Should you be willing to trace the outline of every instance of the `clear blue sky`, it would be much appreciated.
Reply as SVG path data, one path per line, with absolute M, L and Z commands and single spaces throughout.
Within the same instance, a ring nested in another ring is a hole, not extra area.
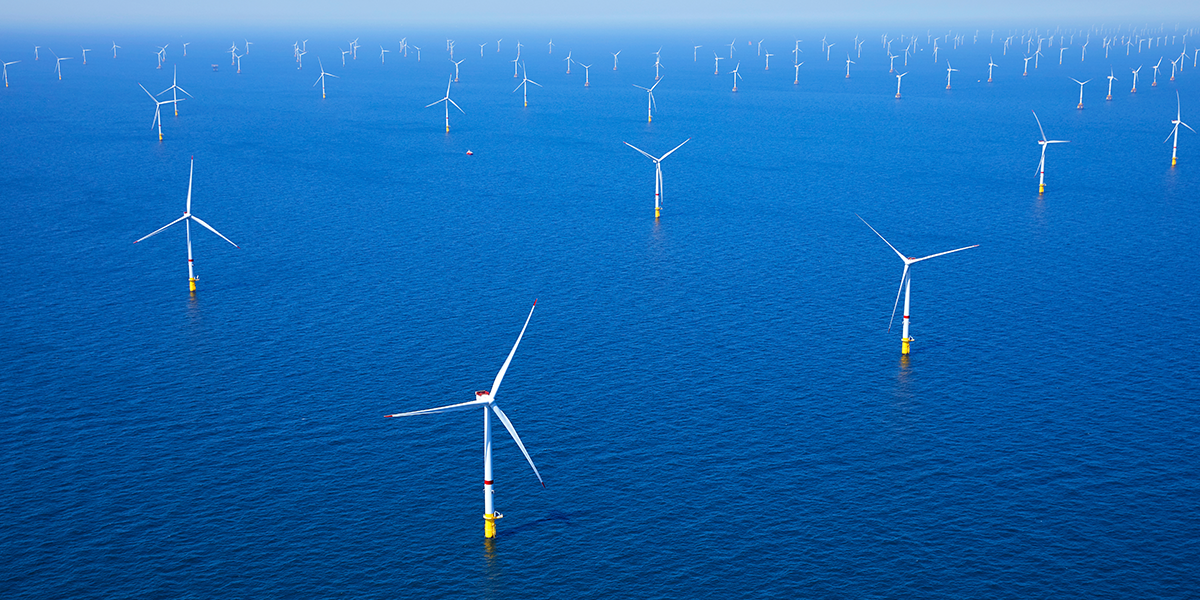
M 675 25 L 684 26 L 761 23 L 767 25 L 892 22 L 912 24 L 950 22 L 967 26 L 974 23 L 1001 22 L 1034 26 L 1153 23 L 1193 25 L 1200 17 L 1200 3 L 1195 0 L 993 0 L 988 2 L 935 0 L 902 1 L 886 0 L 437 0 L 418 2 L 410 0 L 193 0 L 185 2 L 162 0 L 56 0 L 50 3 L 8 1 L 3 11 L 5 25 L 68 26 L 251 26 L 327 25 L 428 26 L 441 25 L 459 27 L 577 25 Z

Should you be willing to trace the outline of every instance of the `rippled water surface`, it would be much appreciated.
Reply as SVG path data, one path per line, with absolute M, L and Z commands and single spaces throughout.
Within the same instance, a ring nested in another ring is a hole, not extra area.
M 125 36 L 114 61 L 107 33 L 11 35 L 0 43 L 12 87 L 0 91 L 0 594 L 7 598 L 928 597 L 1187 597 L 1196 594 L 1200 135 L 1180 135 L 1181 165 L 1170 169 L 1168 135 L 1180 92 L 1185 120 L 1200 121 L 1200 68 L 1149 86 L 1149 66 L 1171 49 L 1130 55 L 1070 50 L 1022 78 L 1020 48 L 1005 53 L 997 41 L 941 50 L 936 64 L 924 36 L 895 100 L 895 80 L 876 32 L 846 77 L 844 52 L 856 32 L 838 33 L 830 62 L 807 31 L 798 85 L 791 65 L 792 38 L 782 33 L 764 44 L 775 55 L 768 72 L 754 46 L 741 46 L 714 76 L 712 52 L 742 33 L 525 35 L 529 108 L 512 92 L 515 32 L 451 33 L 463 60 L 449 133 L 440 107 L 422 108 L 442 96 L 452 70 L 440 32 L 411 35 L 406 59 L 396 45 L 401 34 L 310 34 L 302 70 L 292 59 L 291 38 L 261 36 L 236 74 L 227 61 L 225 35 Z M 471 400 L 489 386 L 535 297 L 540 300 L 498 397 L 534 457 L 547 488 L 541 489 L 513 442 L 497 430 L 495 462 L 500 538 L 482 541 L 481 426 L 477 412 L 385 420 L 382 415 Z M 854 215 L 860 214 L 908 256 L 979 247 L 914 265 L 912 286 L 912 360 L 900 360 L 899 330 L 887 331 L 902 261 Z M 195 156 L 194 212 L 242 247 L 193 227 L 197 295 L 188 296 L 185 241 L 180 225 L 134 246 L 184 210 L 190 156 Z M 150 128 L 153 93 L 171 85 L 171 66 L 192 97 L 165 115 L 162 143 Z M 653 219 L 654 165 L 622 141 L 658 155 L 691 138 L 664 162 L 663 218 Z M 1038 197 L 1035 109 L 1050 137 L 1071 141 L 1048 149 L 1046 195 Z M 663 80 L 655 90 L 658 112 L 644 119 L 654 53 L 662 45 Z M 358 59 L 343 66 L 336 46 L 362 35 Z M 60 83 L 46 47 L 77 57 L 65 63 Z M 314 87 L 319 57 L 330 78 L 327 100 Z M 154 46 L 169 41 L 167 66 L 155 70 Z M 1129 94 L 1129 68 L 1144 67 L 1137 94 Z M 1067 78 L 1093 78 L 1077 111 L 1078 86 Z M 1110 65 L 1117 78 L 1112 102 L 1103 101 Z M 92 44 L 87 66 L 69 49 Z M 945 59 L 955 67 L 952 91 L 945 89 Z M 988 54 L 1000 65 L 986 84 Z

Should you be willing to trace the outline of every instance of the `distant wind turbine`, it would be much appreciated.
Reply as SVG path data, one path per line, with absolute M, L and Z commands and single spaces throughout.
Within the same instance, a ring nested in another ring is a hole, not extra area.
M 514 94 L 519 89 L 524 89 L 523 94 L 524 106 L 528 107 L 527 94 L 527 85 L 531 83 L 539 87 L 543 86 L 528 78 L 524 63 L 521 64 L 523 81 L 513 90 Z
M 453 80 L 448 81 L 447 89 L 444 98 L 429 104 L 426 108 L 434 106 L 439 103 L 445 103 L 445 128 L 447 134 L 450 130 L 448 116 L 448 106 L 452 104 L 465 115 L 465 113 L 449 96 L 450 87 Z
M 56 58 L 56 64 L 55 71 L 60 82 L 62 79 L 61 62 L 65 60 L 71 60 L 73 57 L 58 57 L 51 48 L 51 52 Z
M 896 75 L 897 81 L 897 89 L 895 97 L 897 99 L 901 99 L 901 94 L 900 90 L 902 77 L 908 74 L 908 72 L 901 73 L 903 74 Z
M 319 67 L 321 72 L 319 77 L 317 81 L 313 83 L 314 88 L 319 82 L 321 84 L 322 92 L 322 98 L 326 99 L 325 76 L 331 77 L 338 78 L 338 76 L 324 72 L 322 63 L 320 59 L 318 58 Z
M 1172 161 L 1171 165 L 1173 169 L 1177 162 L 1177 150 L 1178 132 L 1180 124 L 1190 130 L 1195 131 L 1192 127 L 1181 121 L 1181 106 L 1178 91 L 1177 92 L 1177 117 L 1171 122 L 1174 126 L 1172 132 L 1167 138 L 1168 139 L 1174 138 L 1172 154 Z
M 958 71 L 957 69 L 953 69 L 947 60 L 947 84 L 946 89 L 949 90 L 951 89 L 951 76 L 952 72 Z
M 729 72 L 733 75 L 733 86 L 732 91 L 737 93 L 737 81 L 741 77 L 738 71 L 740 67 L 740 61 L 733 71 Z
M 1049 144 L 1062 143 L 1069 143 L 1069 141 L 1061 140 L 1048 140 L 1037 116 L 1035 112 L 1032 111 L 1038 124 L 1042 139 L 1038 140 L 1038 144 L 1042 146 L 1041 156 L 1037 170 L 1039 177 L 1039 195 L 1043 194 L 1045 189 L 1044 181 L 1045 161 L 1046 150 Z
M 156 108 L 154 118 L 152 122 L 152 129 L 157 126 L 158 130 L 158 135 L 159 141 L 163 141 L 163 137 L 161 125 L 161 105 L 169 103 L 176 103 L 181 100 L 176 99 L 160 101 L 143 86 L 139 82 L 139 85 L 151 98 L 156 104 Z
M 580 63 L 579 64 L 585 68 L 585 87 L 590 87 L 590 78 L 589 74 L 591 65 Z
M 1112 68 L 1110 68 L 1110 75 L 1106 77 L 1109 81 L 1108 86 L 1108 93 L 1106 97 L 1107 102 L 1112 100 L 1112 83 L 1117 80 L 1113 74 Z
M 977 247 L 978 244 L 935 254 L 919 258 L 907 257 L 902 254 L 860 216 L 856 215 L 901 258 L 904 263 L 902 278 L 889 324 L 889 333 L 892 324 L 900 295 L 903 291 L 905 298 L 905 304 L 902 325 L 902 356 L 910 355 L 910 343 L 915 340 L 909 336 L 909 325 L 911 286 L 911 277 L 910 268 L 913 264 L 936 257 Z
M 613 69 L 614 71 L 618 70 L 618 55 L 620 54 L 621 50 L 620 50 L 615 53 L 611 53 L 614 59 L 614 64 Z
M 988 74 L 988 78 L 987 82 L 991 84 L 993 80 L 992 75 L 992 71 L 993 67 L 998 66 L 993 61 L 991 56 L 989 56 L 989 63 L 988 65 L 989 69 Z
M 455 72 L 453 80 L 455 82 L 459 82 L 459 67 L 461 63 L 465 61 L 465 59 L 461 59 L 457 61 L 450 59 L 453 64 L 454 62 L 455 68 Z
M 117 49 L 121 48 L 120 46 L 116 45 L 114 40 L 112 45 L 113 57 L 114 59 L 117 58 Z
M 178 116 L 178 99 L 176 91 L 181 91 L 189 96 L 194 98 L 192 95 L 181 88 L 177 84 L 177 66 L 175 66 L 175 71 L 173 77 L 173 85 L 157 95 L 160 96 L 168 91 L 173 91 L 173 100 L 175 116 Z
M 1131 93 L 1137 93 L 1136 85 L 1139 73 L 1142 67 L 1141 65 L 1136 69 L 1130 69 L 1133 77 L 1133 84 L 1131 89 Z
M 1078 104 L 1077 109 L 1082 109 L 1084 108 L 1082 100 L 1083 100 L 1083 94 L 1084 84 L 1090 82 L 1090 79 L 1085 81 L 1080 82 L 1080 81 L 1073 79 L 1075 78 L 1069 78 L 1074 81 L 1080 85 L 1079 103 Z
M 22 62 L 18 60 L 19 61 L 3 62 L 3 76 L 5 87 L 9 87 L 7 72 L 7 66 Z
M 184 222 L 186 231 L 188 255 L 189 289 L 193 294 L 196 290 L 196 283 L 199 279 L 194 273 L 192 249 L 190 234 L 190 222 L 193 221 L 216 234 L 236 248 L 241 248 L 198 217 L 190 213 L 192 194 L 192 176 L 194 172 L 194 157 L 192 157 L 191 166 L 189 172 L 189 183 L 184 215 L 179 218 L 147 235 L 135 241 L 135 244 L 155 235 L 167 229 L 180 221 Z
M 647 91 L 648 95 L 648 117 L 647 121 L 651 122 L 652 109 L 656 108 L 652 90 L 661 82 L 661 79 L 654 83 L 651 87 L 647 88 L 633 84 L 634 87 Z
M 624 143 L 653 161 L 656 169 L 655 180 L 655 218 L 658 219 L 661 214 L 661 209 L 663 190 L 663 182 L 661 166 L 661 161 L 677 150 L 683 145 L 690 141 L 690 137 L 683 142 L 660 157 L 656 157 L 624 141 Z

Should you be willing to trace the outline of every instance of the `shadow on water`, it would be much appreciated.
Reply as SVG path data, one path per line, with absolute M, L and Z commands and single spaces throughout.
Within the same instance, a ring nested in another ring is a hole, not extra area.
M 513 537 L 521 533 L 539 528 L 551 523 L 555 523 L 559 522 L 570 523 L 574 518 L 584 516 L 586 511 L 579 511 L 570 513 L 566 513 L 559 511 L 551 511 L 548 515 L 542 518 L 518 525 L 509 530 L 503 531 L 503 537 Z

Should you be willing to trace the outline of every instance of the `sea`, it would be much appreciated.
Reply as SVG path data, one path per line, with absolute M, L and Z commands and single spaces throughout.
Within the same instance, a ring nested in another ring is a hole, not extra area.
M 763 28 L 405 30 L 334 25 L 306 30 L 9 30 L 0 43 L 9 78 L 0 103 L 0 598 L 1194 598 L 1200 591 L 1200 309 L 1200 135 L 1180 128 L 1178 167 L 1170 166 L 1172 119 L 1200 128 L 1200 70 L 1188 56 L 1171 81 L 1169 61 L 1194 49 L 1181 28 L 1037 29 L 1065 34 L 1023 71 L 1030 27 Z M 536 299 L 536 307 L 497 396 L 541 474 L 544 488 L 498 421 L 493 418 L 497 538 L 483 539 L 482 424 L 477 411 L 385 419 L 385 415 L 471 401 L 492 384 Z M 189 293 L 184 224 L 132 243 L 184 214 L 192 165 L 191 211 L 239 247 L 191 224 L 197 290 Z M 911 266 L 911 355 L 901 356 L 901 259 L 979 245 Z M 1103 36 L 1136 33 L 1160 38 L 1161 46 L 1103 49 Z M 658 156 L 688 141 L 663 161 L 662 217 L 654 217 L 655 164 L 626 143 Z M 188 94 L 163 107 L 160 142 L 151 98 L 175 82 Z M 1038 194 L 1039 133 L 1035 112 L 1049 140 L 1044 194 Z M 525 107 L 514 68 L 532 80 Z M 449 134 L 441 103 L 450 82 Z

